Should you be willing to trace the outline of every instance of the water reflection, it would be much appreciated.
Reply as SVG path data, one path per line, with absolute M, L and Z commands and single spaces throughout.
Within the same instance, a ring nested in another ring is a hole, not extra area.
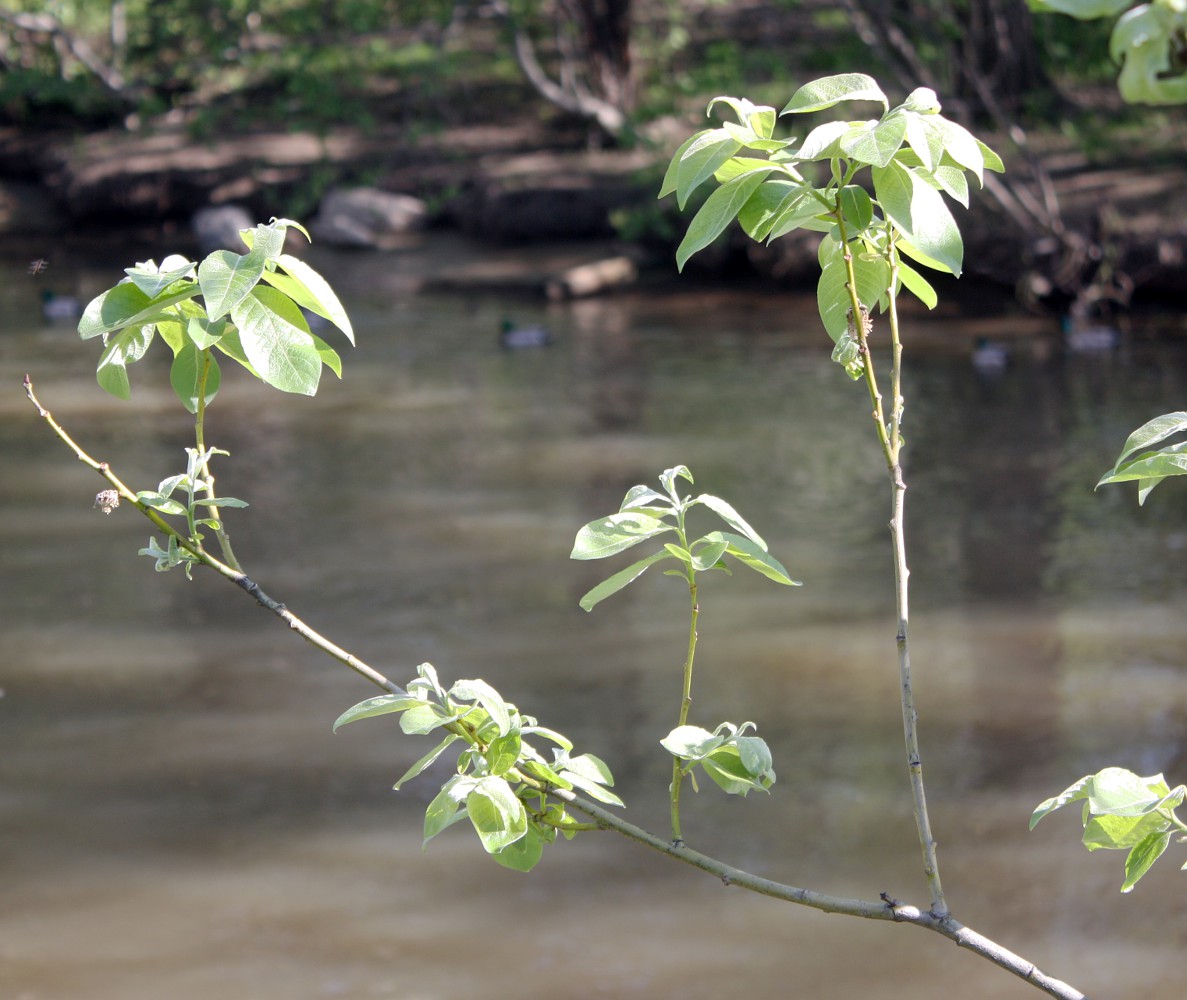
M 278 398 L 231 375 L 212 411 L 212 441 L 232 452 L 219 488 L 252 501 L 235 532 L 237 553 L 270 592 L 400 680 L 429 659 L 448 677 L 483 675 L 522 706 L 612 762 L 635 821 L 663 829 L 667 765 L 654 744 L 673 722 L 684 627 L 680 588 L 659 575 L 586 616 L 575 603 L 603 570 L 566 559 L 575 528 L 675 461 L 692 466 L 700 488 L 730 497 L 806 586 L 795 593 L 743 575 L 704 586 L 696 713 L 703 722 L 755 720 L 772 743 L 780 780 L 771 796 L 733 803 L 705 790 L 687 806 L 691 841 L 771 876 L 841 894 L 923 896 L 902 772 L 886 544 L 887 497 L 860 396 L 827 359 L 810 298 L 712 294 L 634 295 L 561 307 L 485 295 L 393 294 L 390 259 L 322 256 L 315 261 L 347 295 L 360 337 L 342 385 L 330 380 L 315 399 Z M 133 404 L 109 402 L 93 383 L 94 351 L 63 330 L 41 326 L 21 285 L 1 295 L 0 489 L 6 658 L 0 679 L 0 807 L 3 817 L 0 995 L 31 998 L 286 997 L 501 998 L 560 988 L 577 997 L 783 995 L 792 983 L 807 996 L 1030 996 L 1030 991 L 937 940 L 898 928 L 862 926 L 735 893 L 605 836 L 561 846 L 528 878 L 492 867 L 460 829 L 418 849 L 427 780 L 394 795 L 386 788 L 425 748 L 378 720 L 329 735 L 331 719 L 368 691 L 297 642 L 219 579 L 158 576 L 136 555 L 147 528 L 124 508 L 105 519 L 90 506 L 100 483 L 49 438 L 16 385 L 27 369 L 59 418 L 128 480 L 150 487 L 181 464 L 189 426 L 167 395 L 133 369 Z M 1134 995 L 1179 981 L 1178 885 L 1173 864 L 1119 898 L 1120 858 L 1082 853 L 1071 820 L 1028 835 L 1025 820 L 1038 799 L 1108 762 L 1187 777 L 1187 649 L 1179 559 L 1187 525 L 1174 485 L 1162 487 L 1141 511 L 1124 489 L 1091 490 L 1131 428 L 1187 399 L 1181 346 L 1139 331 L 1117 359 L 1017 356 L 1000 378 L 982 378 L 967 361 L 972 335 L 952 317 L 920 326 L 907 423 L 914 650 L 924 752 L 947 889 L 960 917 L 1098 996 Z M 508 354 L 497 347 L 498 322 L 506 315 L 551 326 L 558 340 L 549 350 Z M 112 274 L 78 260 L 76 288 L 93 295 Z

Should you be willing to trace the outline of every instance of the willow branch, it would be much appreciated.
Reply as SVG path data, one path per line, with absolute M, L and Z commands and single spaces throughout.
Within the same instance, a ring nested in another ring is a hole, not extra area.
M 900 699 L 907 766 L 914 813 L 924 872 L 931 899 L 931 912 L 938 918 L 948 917 L 949 909 L 943 893 L 934 838 L 927 808 L 918 737 L 917 718 L 910 669 L 910 659 L 907 635 L 909 570 L 907 564 L 904 524 L 905 484 L 899 459 L 901 444 L 900 430 L 903 407 L 901 392 L 901 341 L 899 337 L 895 289 L 897 282 L 897 257 L 892 239 L 888 236 L 888 251 L 891 276 L 889 283 L 889 311 L 892 334 L 892 386 L 891 421 L 886 420 L 881 391 L 878 386 L 868 339 L 871 327 L 865 308 L 859 299 L 851 251 L 848 244 L 844 218 L 837 212 L 848 279 L 852 333 L 858 341 L 867 386 L 873 405 L 872 414 L 887 465 L 892 491 L 892 513 L 890 524 L 894 560 L 897 624 L 896 639 L 900 678 Z
M 554 789 L 551 793 L 565 801 L 574 809 L 592 818 L 602 825 L 666 856 L 717 877 L 726 886 L 735 886 L 763 895 L 830 913 L 913 925 L 942 935 L 1059 1000 L 1086 1000 L 1085 995 L 1073 986 L 1047 974 L 1031 962 L 957 921 L 949 914 L 942 915 L 900 902 L 883 893 L 879 901 L 838 897 L 773 881 L 732 866 L 639 828 L 600 806 L 582 799 L 563 789 Z
M 955 920 L 946 910 L 942 913 L 903 903 L 883 893 L 878 901 L 835 896 L 774 881 L 733 866 L 645 830 L 565 789 L 552 787 L 521 773 L 524 782 L 560 799 L 604 829 L 614 831 L 646 847 L 718 878 L 724 886 L 735 886 L 756 893 L 825 912 L 912 925 L 939 933 L 1058 1000 L 1086 1000 L 1085 995 L 1070 985 L 1043 972 L 1032 963 Z M 57 436 L 72 450 L 78 459 L 101 475 L 118 493 L 163 532 L 175 538 L 204 565 L 233 582 L 312 645 L 389 693 L 404 694 L 403 689 L 350 653 L 325 638 L 268 595 L 245 574 L 225 564 L 176 531 L 156 510 L 145 505 L 115 474 L 106 462 L 97 461 L 74 441 L 36 397 L 29 375 L 22 380 L 26 395 Z

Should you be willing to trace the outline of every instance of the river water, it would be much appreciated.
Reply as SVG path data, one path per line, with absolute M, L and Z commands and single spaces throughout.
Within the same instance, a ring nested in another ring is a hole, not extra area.
M 450 245 L 433 254 L 310 255 L 348 302 L 360 341 L 314 399 L 281 396 L 229 371 L 210 415 L 209 441 L 225 449 L 219 491 L 251 502 L 230 521 L 238 556 L 261 586 L 334 639 L 403 683 L 427 660 L 447 679 L 482 676 L 522 708 L 611 764 L 633 821 L 663 833 L 668 762 L 657 742 L 675 722 L 687 623 L 680 583 L 653 573 L 587 615 L 576 600 L 614 566 L 569 561 L 574 531 L 671 464 L 688 464 L 700 490 L 728 497 L 805 587 L 783 589 L 747 572 L 704 582 L 693 719 L 754 721 L 773 749 L 779 779 L 769 796 L 729 799 L 710 786 L 685 801 L 688 843 L 767 877 L 840 895 L 926 902 L 903 765 L 886 520 L 889 498 L 862 391 L 833 364 L 810 297 L 684 287 L 558 306 L 491 291 L 414 292 L 411 277 L 457 262 Z M 258 998 L 655 997 L 1028 997 L 1035 991 L 936 936 L 893 925 L 835 917 L 750 895 L 603 832 L 553 846 L 530 876 L 497 868 L 462 824 L 420 849 L 423 809 L 437 788 L 429 775 L 393 794 L 389 787 L 429 745 L 382 718 L 330 732 L 338 713 L 373 692 L 357 676 L 316 654 L 221 578 L 158 573 L 140 556 L 149 525 L 126 507 L 105 518 L 91 503 L 102 482 L 64 450 L 22 395 L 19 376 L 30 371 L 42 401 L 88 449 L 141 489 L 182 468 L 189 424 L 168 391 L 163 357 L 134 366 L 132 403 L 106 398 L 92 377 L 99 346 L 39 318 L 38 281 L 88 297 L 146 253 L 134 246 L 117 253 L 67 252 L 39 277 L 13 256 L 0 295 L 0 547 L 4 651 L 0 674 L 0 997 L 10 1000 Z M 924 764 L 945 887 L 958 918 L 1096 997 L 1135 997 L 1182 986 L 1182 849 L 1175 845 L 1131 895 L 1121 896 L 1122 856 L 1080 848 L 1076 816 L 1057 814 L 1028 833 L 1030 810 L 1080 776 L 1111 764 L 1187 780 L 1187 587 L 1181 570 L 1187 525 L 1181 485 L 1164 485 L 1139 509 L 1130 488 L 1091 488 L 1136 425 L 1187 402 L 1183 322 L 1167 316 L 1132 325 L 1121 348 L 1102 356 L 1062 356 L 1053 327 L 1028 317 L 951 311 L 908 319 L 908 530 L 912 551 L 912 645 Z M 557 342 L 543 351 L 501 352 L 495 336 L 502 318 L 550 324 Z M 1010 367 L 987 377 L 969 363 L 973 340 L 988 334 L 1011 345 Z

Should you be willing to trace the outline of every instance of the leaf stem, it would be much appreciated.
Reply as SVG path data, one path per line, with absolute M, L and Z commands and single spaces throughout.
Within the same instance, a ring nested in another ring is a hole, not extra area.
M 204 487 L 208 497 L 213 500 L 217 495 L 215 488 L 215 480 L 209 466 L 204 436 L 204 427 L 206 407 L 206 387 L 210 369 L 213 360 L 211 351 L 207 348 L 202 350 L 195 411 L 195 439 L 202 470 Z M 218 507 L 212 504 L 207 507 L 209 517 L 214 523 L 215 532 L 224 561 L 238 572 L 242 572 L 242 568 L 235 556 Z
M 677 726 L 686 726 L 692 701 L 691 692 L 693 669 L 698 633 L 699 607 L 697 593 L 696 571 L 691 562 L 686 562 L 685 567 L 690 599 L 690 623 L 686 656 L 683 667 L 682 691 Z M 683 781 L 687 774 L 680 758 L 674 756 L 670 794 L 670 808 L 673 845 L 683 845 L 680 817 L 680 800 Z M 677 512 L 677 533 L 680 545 L 688 552 L 687 538 L 685 528 L 685 511 L 682 504 Z

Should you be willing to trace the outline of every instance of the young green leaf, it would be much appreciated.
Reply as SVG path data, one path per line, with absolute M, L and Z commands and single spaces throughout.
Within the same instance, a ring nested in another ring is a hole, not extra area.
M 450 733 L 432 750 L 423 756 L 410 767 L 393 786 L 393 790 L 399 790 L 408 781 L 414 778 L 436 761 L 449 746 L 462 738 L 456 734 Z
M 430 803 L 426 810 L 422 848 L 427 847 L 428 842 L 434 837 L 453 824 L 466 816 L 466 811 L 456 797 L 456 790 L 461 782 L 466 782 L 464 787 L 470 788 L 475 780 L 458 775 L 447 783 Z
M 406 707 L 400 720 L 400 725 L 403 732 L 410 735 L 418 734 L 422 735 L 453 722 L 462 717 L 462 712 L 447 712 L 438 706 L 427 702 L 420 702 L 413 706 Z
M 711 733 L 701 727 L 685 724 L 674 729 L 659 743 L 672 755 L 684 760 L 699 761 L 720 747 L 729 737 L 720 733 Z
M 840 141 L 852 132 L 859 131 L 869 124 L 860 122 L 855 123 L 839 121 L 825 123 L 812 130 L 801 145 L 795 158 L 802 161 L 828 160 L 840 153 Z
M 231 312 L 232 319 L 238 328 L 241 344 L 251 364 L 265 382 L 283 391 L 312 395 L 316 393 L 322 367 L 322 361 L 304 318 L 293 301 L 274 288 L 257 286 L 237 302 Z
M 685 236 L 675 253 L 678 270 L 682 270 L 684 265 L 690 257 L 713 242 L 738 214 L 769 173 L 777 168 L 773 165 L 768 165 L 746 172 L 724 183 L 711 194 L 691 221 Z
M 702 504 L 711 510 L 724 520 L 730 527 L 743 534 L 764 551 L 767 547 L 765 541 L 761 537 L 736 510 L 732 505 L 723 499 L 709 494 L 701 494 L 691 502 L 695 504 Z
M 802 586 L 801 582 L 792 580 L 781 563 L 762 548 L 746 537 L 728 532 L 714 532 L 704 536 L 706 540 L 713 542 L 723 540 L 727 542 L 727 554 L 741 562 L 746 566 L 777 583 L 790 586 Z
M 906 117 L 901 112 L 890 115 L 878 122 L 869 122 L 855 130 L 851 130 L 839 140 L 841 150 L 847 157 L 860 163 L 882 167 L 887 165 L 901 146 L 906 135 Z
M 591 611 L 597 604 L 621 590 L 635 580 L 654 563 L 670 558 L 669 552 L 665 549 L 652 554 L 605 579 L 582 596 L 578 605 L 587 612 Z
M 676 170 L 676 189 L 678 205 L 683 210 L 690 195 L 705 181 L 714 175 L 720 166 L 736 154 L 743 147 L 727 130 L 722 128 L 711 130 L 701 135 L 682 154 Z
M 700 765 L 715 783 L 729 794 L 747 796 L 750 790 L 768 791 L 774 780 L 774 771 L 757 776 L 751 774 L 742 762 L 737 746 L 727 745 L 717 750 L 710 756 L 701 761 Z
M 1133 453 L 1150 447 L 1154 444 L 1177 433 L 1187 431 L 1187 411 L 1176 411 L 1159 416 L 1144 424 L 1128 436 L 1118 460 L 1123 459 Z
M 503 850 L 526 834 L 528 827 L 527 815 L 523 805 L 505 779 L 495 776 L 487 776 L 480 779 L 466 797 L 466 811 L 487 853 L 495 854 Z
M 1136 884 L 1166 849 L 1171 839 L 1171 832 L 1153 832 L 1133 847 L 1127 857 L 1125 865 L 1125 878 L 1121 888 L 1122 893 L 1129 893 Z
M 488 746 L 485 756 L 489 773 L 495 775 L 503 775 L 515 767 L 520 758 L 522 742 L 520 732 L 512 731 L 493 739 Z
M 105 391 L 118 398 L 126 400 L 130 399 L 130 384 L 125 365 L 138 361 L 145 354 L 153 338 L 153 326 L 149 324 L 127 328 L 110 337 L 97 365 L 96 375 L 98 383 Z
M 693 543 L 691 554 L 691 566 L 695 571 L 700 572 L 706 571 L 719 565 L 721 558 L 725 553 L 728 547 L 728 543 L 722 540 L 712 541 L 703 538 Z
M 847 185 L 837 192 L 838 207 L 850 230 L 854 234 L 864 231 L 870 226 L 873 218 L 873 205 L 867 192 L 861 187 L 857 185 Z
M 458 680 L 449 690 L 448 694 L 451 699 L 479 703 L 485 708 L 496 723 L 500 735 L 506 735 L 512 729 L 508 705 L 501 696 L 490 684 L 480 679 Z
M 523 836 L 492 854 L 493 859 L 502 866 L 516 871 L 527 872 L 532 870 L 542 857 L 545 838 L 533 822 Z
M 952 273 L 959 277 L 962 264 L 963 244 L 958 228 L 940 194 L 914 172 L 893 161 L 886 168 L 871 168 L 876 197 L 887 217 L 914 247 Z
M 142 503 L 165 514 L 177 516 L 184 516 L 187 512 L 186 506 L 166 496 L 154 491 L 139 491 L 136 498 Z
M 669 498 L 642 484 L 631 487 L 626 494 L 620 507 L 620 511 L 626 511 L 630 509 L 640 509 L 654 503 L 658 503 L 667 506 L 671 506 Z
M 1132 5 L 1132 0 L 1028 0 L 1032 9 L 1039 12 L 1051 12 L 1060 13 L 1084 20 L 1115 16 Z
M 581 560 L 601 559 L 622 551 L 659 534 L 675 530 L 673 526 L 651 515 L 628 511 L 614 514 L 590 522 L 581 528 L 576 536 L 570 558 Z
M 168 308 L 198 294 L 198 286 L 192 282 L 181 282 L 155 297 L 150 297 L 126 279 L 98 296 L 87 305 L 79 322 L 78 331 L 82 339 L 88 339 L 129 327 L 152 323 L 166 316 Z
M 135 267 L 124 269 L 133 284 L 150 298 L 157 296 L 174 283 L 184 278 L 190 279 L 194 278 L 194 263 L 186 258 L 178 255 L 172 255 L 164 259 L 159 269 L 153 261 L 138 263 Z
M 176 354 L 170 368 L 170 381 L 175 393 L 188 412 L 197 413 L 199 387 L 202 382 L 202 374 L 205 369 L 204 399 L 207 405 L 215 398 L 221 383 L 221 374 L 216 359 L 207 351 L 201 350 L 192 342 L 186 342 Z
M 343 726 L 361 719 L 399 712 L 425 704 L 423 700 L 405 693 L 380 695 L 358 703 L 342 713 L 334 723 L 332 728 L 335 732 Z
M 826 109 L 844 101 L 878 101 L 885 109 L 889 107 L 888 100 L 872 77 L 859 73 L 845 73 L 822 78 L 811 82 L 799 88 L 780 114 L 802 113 Z
M 897 263 L 898 274 L 902 284 L 929 309 L 934 309 L 938 303 L 938 297 L 934 289 L 930 284 L 920 273 L 900 259 Z
M 218 250 L 209 255 L 198 267 L 198 280 L 210 320 L 217 320 L 233 312 L 236 306 L 246 298 L 259 281 L 265 269 L 264 254 L 253 251 L 245 255 L 240 255 L 228 250 Z
M 661 199 L 677 190 L 677 177 L 684 155 L 692 145 L 713 130 L 705 129 L 693 134 L 680 145 L 674 153 L 664 176 L 657 198 Z
M 353 330 L 346 312 L 338 298 L 324 278 L 304 261 L 286 254 L 280 254 L 276 259 L 276 264 L 286 273 L 265 270 L 261 278 L 295 301 L 299 305 L 328 320 L 344 333 L 351 343 L 355 343 Z

